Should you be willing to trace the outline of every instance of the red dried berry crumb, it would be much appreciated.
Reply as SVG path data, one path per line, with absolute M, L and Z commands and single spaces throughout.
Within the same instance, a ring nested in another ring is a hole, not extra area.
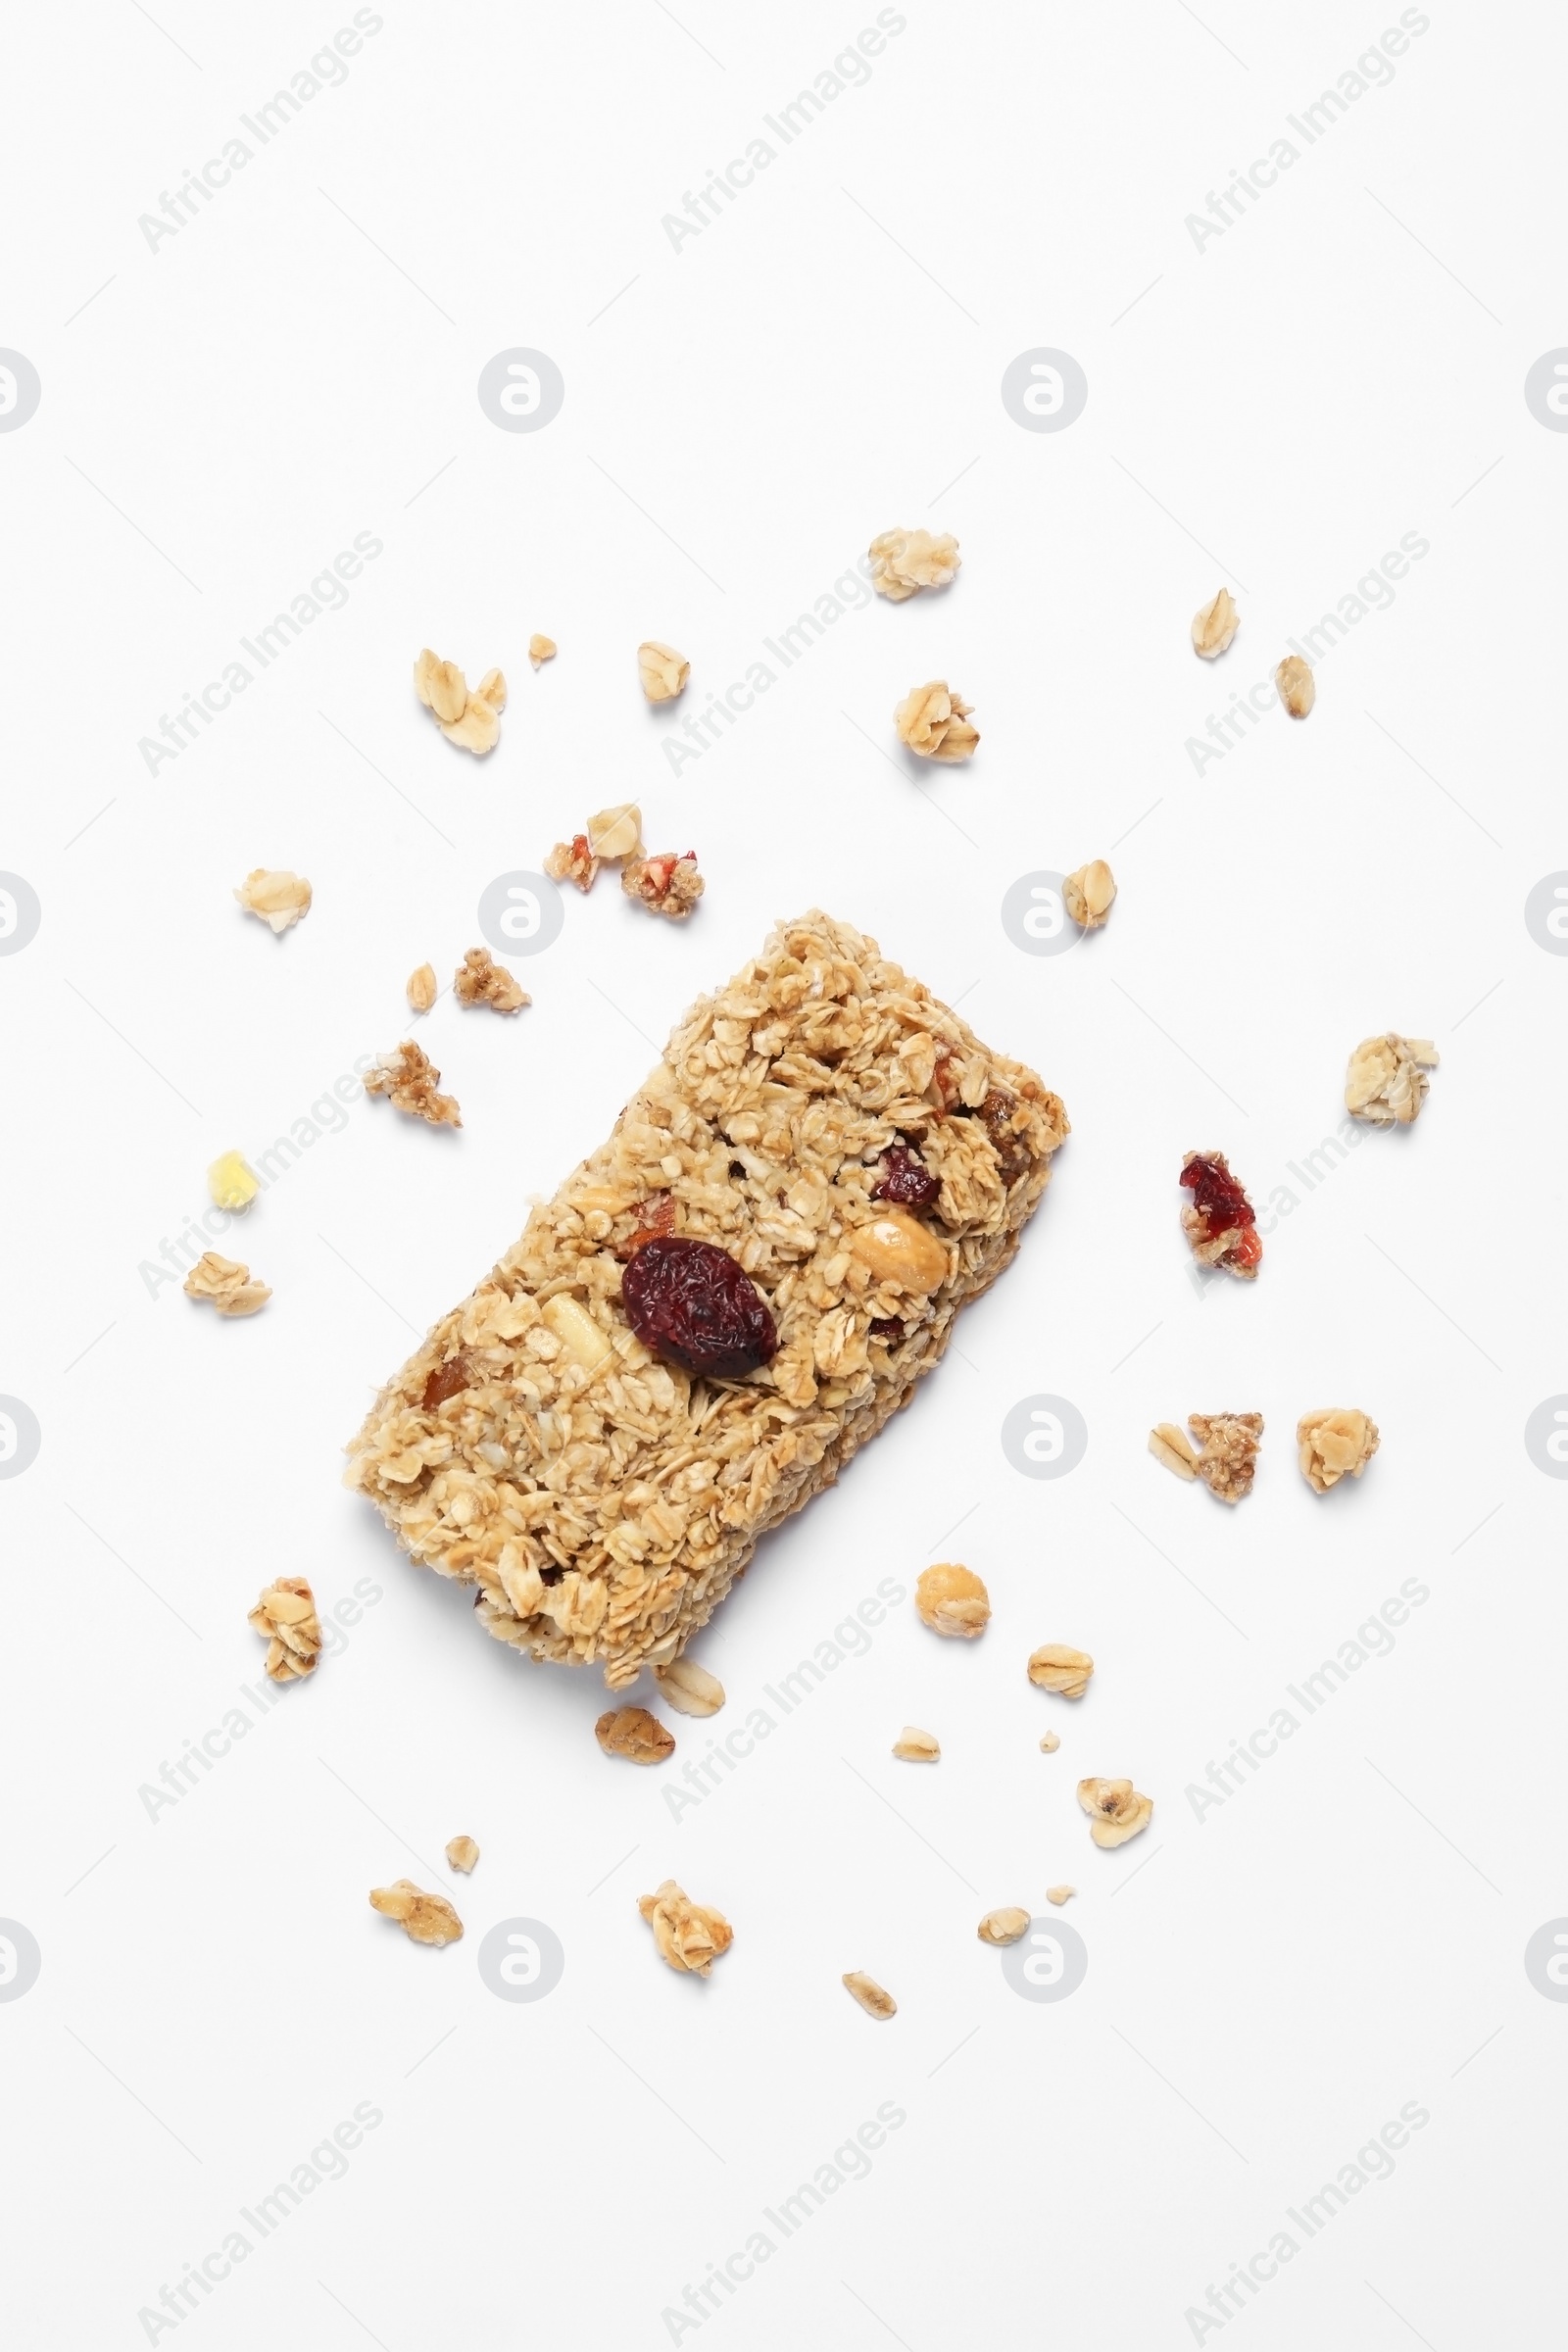
M 1262 1241 L 1255 1229 L 1255 1213 L 1242 1186 L 1232 1174 L 1223 1153 L 1187 1153 L 1178 1180 L 1193 1196 L 1193 1206 L 1183 1211 L 1183 1225 L 1195 1254 L 1203 1262 L 1249 1278 L 1254 1276 L 1262 1255 Z M 1224 1248 L 1216 1250 L 1210 1246 L 1226 1235 L 1232 1237 Z
M 896 1144 L 885 1152 L 880 1163 L 883 1173 L 869 1196 L 874 1200 L 886 1200 L 902 1206 L 916 1207 L 928 1205 L 938 1198 L 942 1182 L 911 1148 Z
M 449 1398 L 465 1390 L 469 1385 L 470 1367 L 466 1355 L 461 1351 L 430 1371 L 425 1384 L 421 1400 L 424 1411 L 431 1411 Z
M 628 1262 L 622 1281 L 622 1301 L 633 1333 L 651 1351 L 698 1376 L 739 1378 L 771 1361 L 779 1343 L 773 1316 L 762 1295 L 731 1255 L 712 1244 L 665 1234 L 647 1242 Z
M 613 1253 L 622 1260 L 628 1260 L 651 1241 L 670 1235 L 674 1228 L 676 1209 L 673 1194 L 663 1193 L 653 1196 L 651 1200 L 638 1204 L 643 1213 L 643 1222 L 626 1240 L 615 1246 Z
M 896 1345 L 904 1338 L 905 1326 L 903 1318 L 894 1316 L 871 1319 L 869 1326 L 869 1338 L 887 1341 L 891 1345 Z

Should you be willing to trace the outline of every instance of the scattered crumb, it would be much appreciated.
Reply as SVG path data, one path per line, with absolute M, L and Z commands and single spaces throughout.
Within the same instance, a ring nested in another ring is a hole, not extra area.
M 1054 1906 L 1060 1907 L 1075 1896 L 1077 1889 L 1070 1885 L 1062 1884 L 1047 1888 L 1047 1898 Z
M 1114 1848 L 1145 1830 L 1152 1814 L 1152 1801 L 1135 1791 L 1131 1781 L 1086 1778 L 1077 1784 L 1077 1798 L 1083 1810 L 1091 1816 L 1091 1836 L 1097 1846 Z
M 682 856 L 670 853 L 650 857 L 633 857 L 623 868 L 621 882 L 623 892 L 655 912 L 676 920 L 687 918 L 707 886 L 697 866 L 695 851 L 689 851 Z
M 973 708 L 950 691 L 946 681 L 934 681 L 911 690 L 894 711 L 894 724 L 902 742 L 918 756 L 952 763 L 969 759 L 979 744 L 979 732 L 967 723 Z
M 674 1736 L 646 1709 L 634 1706 L 608 1710 L 595 1722 L 595 1737 L 606 1755 L 619 1755 L 639 1765 L 651 1765 L 662 1762 L 675 1751 Z
M 841 1981 L 857 2002 L 871 2016 L 879 2020 L 889 2019 L 896 2014 L 897 2004 L 889 1993 L 865 1973 L 857 1971 L 846 1974 Z
M 917 1727 L 906 1726 L 893 1745 L 892 1752 L 894 1756 L 903 1760 L 923 1761 L 940 1761 L 940 1744 L 934 1735 Z
M 243 907 L 269 923 L 275 936 L 300 920 L 310 910 L 313 895 L 309 881 L 286 869 L 256 868 L 248 874 L 244 884 L 232 894 Z
M 1197 1478 L 1199 1457 L 1185 1434 L 1178 1426 L 1167 1422 L 1155 1426 L 1150 1433 L 1149 1449 L 1164 1466 L 1185 1480 L 1192 1481 Z
M 379 1913 L 402 1924 L 411 1940 L 439 1947 L 462 1938 L 464 1932 L 463 1924 L 451 1902 L 443 1895 L 421 1891 L 411 1880 L 401 1879 L 390 1887 L 370 1889 L 369 1902 Z
M 1293 718 L 1303 719 L 1311 710 L 1315 702 L 1315 679 L 1309 664 L 1300 657 L 1291 654 L 1279 663 L 1274 673 L 1276 686 L 1282 706 Z
M 367 1094 L 386 1096 L 396 1108 L 433 1124 L 463 1125 L 459 1106 L 455 1099 L 438 1093 L 440 1073 L 415 1042 L 406 1040 L 394 1053 L 382 1055 L 363 1080 Z
M 256 1313 L 273 1294 L 268 1286 L 252 1279 L 247 1264 L 229 1259 L 214 1251 L 205 1251 L 187 1276 L 182 1288 L 186 1297 L 212 1302 L 221 1316 L 241 1317 Z
M 1094 1671 L 1094 1660 L 1090 1655 L 1065 1644 L 1046 1643 L 1037 1648 L 1028 1659 L 1027 1671 L 1030 1683 L 1070 1699 L 1080 1699 L 1085 1693 Z
M 427 961 L 411 974 L 406 984 L 407 1001 L 414 1011 L 419 1014 L 428 1011 L 437 999 L 438 985 L 433 966 Z
M 546 874 L 559 881 L 570 880 L 585 894 L 590 890 L 598 872 L 600 860 L 593 856 L 587 835 L 578 833 L 569 843 L 557 842 L 544 860 Z
M 1351 1116 L 1364 1123 L 1380 1125 L 1410 1124 L 1417 1118 L 1430 1088 L 1426 1071 L 1439 1065 L 1438 1054 L 1431 1040 L 1408 1039 L 1392 1032 L 1362 1041 L 1349 1058 L 1345 1089 L 1345 1102 Z
M 508 687 L 499 667 L 486 672 L 477 689 L 470 695 L 463 671 L 454 662 L 441 661 L 427 648 L 421 651 L 414 669 L 414 681 L 420 700 L 429 708 L 448 741 L 477 755 L 488 753 L 499 739 L 500 717 L 506 707 Z
M 1201 1449 L 1197 1462 L 1197 1475 L 1218 1499 L 1233 1505 L 1251 1492 L 1264 1422 L 1260 1413 L 1222 1413 L 1206 1416 L 1190 1412 L 1189 1423 L 1200 1439 Z
M 1063 901 L 1067 913 L 1074 922 L 1085 930 L 1103 926 L 1116 896 L 1116 886 L 1109 865 L 1102 859 L 1096 859 L 1084 865 L 1066 878 L 1063 887 Z
M 982 1633 L 992 1611 L 983 1580 L 963 1565 L 942 1562 L 927 1568 L 917 1579 L 914 1603 L 921 1621 L 940 1635 L 971 1640 Z
M 556 658 L 558 651 L 557 643 L 548 636 L 537 632 L 531 635 L 528 646 L 528 657 L 536 672 L 547 662 Z
M 672 1708 L 690 1717 L 706 1718 L 722 1709 L 725 1698 L 724 1688 L 716 1677 L 690 1659 L 679 1658 L 666 1665 L 656 1666 L 654 1673 L 661 1693 Z
M 1307 1482 L 1317 1494 L 1324 1494 L 1346 1476 L 1358 1480 L 1381 1443 L 1377 1427 L 1365 1413 L 1355 1408 L 1326 1408 L 1304 1415 L 1297 1426 L 1299 1468 Z
M 308 1677 L 317 1667 L 322 1640 L 320 1625 L 310 1584 L 302 1578 L 280 1578 L 263 1591 L 247 1621 L 270 1644 L 264 1668 L 270 1679 L 280 1683 Z
M 466 952 L 464 961 L 454 976 L 454 992 L 458 1003 L 466 1006 L 485 1004 L 502 1013 L 511 1013 L 531 1004 L 531 999 L 508 969 L 495 962 L 488 949 L 479 946 Z
M 616 804 L 592 814 L 587 821 L 587 837 L 594 856 L 601 860 L 613 862 L 637 854 L 640 849 L 642 820 L 640 808 L 635 804 Z
M 980 1922 L 977 1931 L 978 1938 L 994 1946 L 1005 1946 L 1020 1939 L 1031 1924 L 1031 1913 L 1020 1907 L 1003 1907 L 987 1913 Z
M 461 1835 L 450 1840 L 445 1849 L 449 1868 L 466 1874 L 472 1872 L 479 1857 L 479 1849 L 474 1839 L 467 1835 Z
M 923 589 L 949 586 L 960 566 L 957 540 L 951 534 L 934 536 L 921 527 L 910 531 L 896 527 L 880 534 L 870 544 L 868 552 L 872 567 L 872 583 L 877 593 L 892 602 L 904 601 Z
M 210 1196 L 215 1205 L 230 1212 L 241 1212 L 254 1200 L 260 1190 L 260 1180 L 236 1149 L 221 1154 L 208 1169 L 208 1184 Z
M 690 676 L 690 662 L 672 648 L 659 641 L 649 640 L 638 645 L 639 675 L 645 697 L 654 704 L 674 700 L 684 689 Z
M 655 1894 L 637 1898 L 641 1917 L 651 1925 L 659 1955 L 673 1969 L 708 1977 L 713 1959 L 727 1951 L 733 1940 L 733 1928 L 718 1910 L 693 1902 L 673 1880 L 665 1880 Z
M 1227 651 L 1236 636 L 1240 623 L 1240 615 L 1227 588 L 1221 587 L 1211 601 L 1195 614 L 1192 623 L 1192 641 L 1196 652 L 1203 659 L 1212 660 Z
M 1041 1751 L 1047 1753 L 1054 1753 L 1059 1748 L 1060 1742 L 1059 1735 L 1053 1730 L 1048 1732 L 1042 1736 L 1039 1744 Z

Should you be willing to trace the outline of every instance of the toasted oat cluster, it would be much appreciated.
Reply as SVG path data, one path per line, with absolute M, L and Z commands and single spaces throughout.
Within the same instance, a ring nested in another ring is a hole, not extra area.
M 1087 1778 L 1078 1782 L 1076 1794 L 1081 1807 L 1090 1817 L 1090 1834 L 1096 1845 L 1113 1849 L 1142 1832 L 1148 1825 L 1152 1813 L 1152 1800 L 1136 1792 L 1130 1779 Z M 1060 1890 L 1048 1890 L 1048 1900 L 1066 1899 Z
M 370 1889 L 368 1900 L 378 1912 L 402 1925 L 411 1940 L 438 1947 L 463 1938 L 464 1925 L 451 1902 L 442 1894 L 423 1891 L 408 1879 L 397 1880 L 390 1887 Z
M 1193 616 L 1191 635 L 1195 651 L 1203 659 L 1212 660 L 1227 651 L 1236 636 L 1240 623 L 1240 616 L 1228 590 L 1222 586 L 1213 598 Z
M 695 852 L 689 851 L 683 855 L 668 853 L 654 856 L 632 855 L 621 871 L 621 891 L 656 913 L 680 921 L 688 917 L 707 887 L 697 864 Z
M 1314 674 L 1309 664 L 1299 655 L 1287 656 L 1277 666 L 1274 675 L 1277 690 L 1282 706 L 1293 718 L 1303 719 L 1314 707 L 1316 691 Z
M 486 1632 L 538 1658 L 600 1662 L 612 1690 L 676 1658 L 731 1587 L 762 1535 L 831 1482 L 940 1360 L 962 1303 L 983 1292 L 1011 1258 L 1068 1127 L 1060 1102 L 1032 1072 L 984 1047 L 958 1018 L 853 928 L 814 912 L 781 927 L 736 978 L 684 1016 L 652 1077 L 623 1109 L 610 1138 L 531 1218 L 522 1237 L 386 1385 L 352 1445 L 348 1481 L 368 1495 L 414 1559 L 479 1589 L 476 1616 Z M 660 1233 L 705 1242 L 733 1261 L 765 1302 L 778 1345 L 742 1376 L 692 1374 L 636 1336 L 621 1286 Z M 902 1139 L 936 1186 L 896 1250 L 861 1238 L 888 1213 L 875 1196 Z
M 653 1765 L 663 1761 L 675 1751 L 676 1742 L 672 1735 L 650 1711 L 641 1707 L 625 1707 L 605 1711 L 595 1723 L 595 1736 L 603 1751 L 641 1765 Z
M 977 1929 L 978 1938 L 996 1947 L 1006 1946 L 1019 1940 L 1028 1930 L 1031 1922 L 1031 1914 L 1021 1907 L 1011 1906 L 991 1910 L 981 1920 Z
M 1210 1415 L 1189 1413 L 1189 1423 L 1200 1439 L 1200 1449 L 1196 1462 L 1196 1474 L 1217 1499 L 1233 1505 L 1251 1492 L 1264 1424 L 1261 1413 L 1222 1413 Z
M 917 1579 L 914 1603 L 921 1621 L 933 1631 L 949 1638 L 973 1639 L 982 1633 L 992 1613 L 985 1583 L 964 1565 L 941 1562 L 925 1569 Z
M 665 1880 L 655 1894 L 638 1897 L 638 1911 L 653 1930 L 657 1952 L 675 1971 L 709 1976 L 712 1961 L 730 1948 L 735 1932 L 718 1910 L 692 1901 L 673 1880 Z
M 406 1041 L 393 1053 L 384 1054 L 364 1077 L 366 1093 L 385 1097 L 399 1109 L 433 1124 L 462 1125 L 461 1114 L 456 1099 L 438 1093 L 440 1072 L 414 1041 Z
M 1325 1408 L 1303 1415 L 1297 1427 L 1298 1461 L 1303 1477 L 1316 1493 L 1324 1494 L 1346 1477 L 1359 1479 L 1380 1444 L 1379 1431 L 1368 1415 L 1356 1408 Z
M 244 884 L 232 894 L 242 906 L 268 923 L 275 936 L 299 921 L 310 908 L 313 895 L 309 881 L 289 870 L 256 868 L 248 874 Z
M 454 992 L 457 1002 L 465 1006 L 487 1005 L 501 1013 L 511 1013 L 531 1004 L 531 999 L 506 967 L 495 963 L 489 950 L 478 946 L 466 952 L 464 961 L 454 975 Z
M 949 586 L 960 566 L 958 543 L 953 535 L 934 536 L 923 528 L 910 531 L 899 527 L 882 533 L 872 541 L 868 552 L 872 567 L 872 583 L 877 593 L 892 602 L 905 601 L 922 589 Z
M 1382 1126 L 1412 1123 L 1418 1116 L 1429 1091 L 1428 1070 L 1438 1067 L 1439 1055 L 1431 1040 L 1409 1039 L 1392 1032 L 1362 1041 L 1350 1057 L 1345 1087 L 1345 1102 L 1350 1115 L 1363 1122 Z
M 602 862 L 616 862 L 641 855 L 641 811 L 635 804 L 623 804 L 608 808 L 588 819 L 586 830 L 573 836 L 569 843 L 556 843 L 545 861 L 545 871 L 557 880 L 571 880 L 585 894 L 590 890 Z
M 269 1286 L 252 1279 L 248 1265 L 210 1250 L 203 1253 L 182 1284 L 186 1297 L 211 1302 L 223 1317 L 245 1317 L 258 1311 L 272 1295 Z
M 480 1849 L 471 1836 L 461 1835 L 448 1841 L 445 1851 L 449 1868 L 466 1875 L 472 1872 L 479 1858 Z
M 507 683 L 499 667 L 489 670 L 471 694 L 462 670 L 455 662 L 440 660 L 427 648 L 422 650 L 414 667 L 414 684 L 421 702 L 430 710 L 446 740 L 478 756 L 489 752 L 500 738 L 500 717 L 507 704 Z
M 270 1678 L 280 1683 L 307 1677 L 317 1666 L 322 1642 L 321 1629 L 310 1584 L 302 1578 L 284 1577 L 264 1590 L 255 1608 L 248 1613 L 248 1624 L 270 1642 L 264 1668 Z
M 943 681 L 934 681 L 912 689 L 894 711 L 894 722 L 901 741 L 917 756 L 951 763 L 969 759 L 979 744 L 979 732 L 968 723 L 972 709 Z
M 882 2021 L 892 2018 L 897 2012 L 897 2004 L 891 1995 L 874 1980 L 864 1972 L 857 1971 L 843 1975 L 842 1982 L 854 1998 L 872 2018 Z
M 1111 906 L 1116 896 L 1116 886 L 1109 865 L 1102 859 L 1095 859 L 1065 878 L 1063 886 L 1063 902 L 1069 917 L 1084 930 L 1101 927 L 1106 922 Z
M 1094 1660 L 1090 1655 L 1066 1644 L 1054 1642 L 1041 1645 L 1030 1655 L 1027 1666 L 1028 1678 L 1033 1685 L 1071 1699 L 1079 1699 L 1085 1694 L 1094 1672 Z
M 1224 1153 L 1189 1152 L 1184 1157 L 1178 1183 L 1194 1197 L 1181 1210 L 1181 1223 L 1197 1263 L 1218 1268 L 1244 1279 L 1255 1279 L 1262 1254 L 1262 1241 L 1256 1230 L 1255 1213 L 1242 1186 L 1230 1172 Z
M 674 649 L 661 641 L 649 640 L 638 645 L 639 674 L 643 692 L 648 701 L 657 704 L 676 699 L 689 681 L 690 662 Z

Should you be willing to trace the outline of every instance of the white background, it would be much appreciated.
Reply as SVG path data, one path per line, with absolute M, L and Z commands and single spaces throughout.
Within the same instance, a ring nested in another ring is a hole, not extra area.
M 870 5 L 409 6 L 181 232 L 150 251 L 137 221 L 350 21 L 348 8 L 95 1 L 14 23 L 0 175 L 12 236 L 0 336 L 40 370 L 38 415 L 3 438 L 4 865 L 39 893 L 39 936 L 0 966 L 6 1095 L 0 1387 L 38 1415 L 39 1458 L 0 1490 L 6 1643 L 0 1911 L 37 1936 L 43 1974 L 0 2018 L 9 2334 L 31 2352 L 144 2343 L 138 2315 L 365 2100 L 383 2123 L 164 2343 L 649 2346 L 1186 2345 L 1203 2298 L 1410 2101 L 1430 2123 L 1211 2342 L 1540 2343 L 1549 2323 L 1565 2014 L 1526 1980 L 1525 1941 L 1568 1905 L 1562 1871 L 1560 1503 L 1520 1442 L 1526 1413 L 1560 1388 L 1561 966 L 1524 929 L 1527 890 L 1567 859 L 1561 816 L 1561 440 L 1525 409 L 1526 368 L 1561 342 L 1560 18 L 1544 7 L 1450 7 L 1239 223 L 1199 252 L 1184 221 L 1398 19 L 1395 8 L 906 6 L 906 29 L 720 219 L 675 251 L 660 222 L 875 19 Z M 681 1009 L 809 904 L 853 920 L 1063 1095 L 1074 1130 L 1021 1256 L 906 1416 L 764 1552 L 700 1646 L 731 1699 L 662 1773 L 600 1756 L 598 1681 L 532 1667 L 477 1635 L 466 1593 L 414 1570 L 337 1477 L 369 1395 L 609 1125 Z M 407 1035 L 404 975 L 474 945 L 480 890 L 620 798 L 640 800 L 652 848 L 698 849 L 709 893 L 689 925 L 654 923 L 604 880 L 522 975 L 535 1003 L 514 1022 L 441 1003 L 419 1032 L 465 1110 L 456 1136 L 360 1101 L 256 1206 L 236 1245 L 276 1296 L 230 1326 L 139 1272 L 204 1204 L 207 1162 L 285 1134 L 360 1056 Z M 894 522 L 956 531 L 964 569 L 949 594 L 853 612 L 677 779 L 633 666 L 646 634 L 688 654 L 698 708 Z M 703 1805 L 672 1821 L 662 1788 L 877 1586 L 948 1555 L 986 1577 L 996 1617 L 975 1645 L 937 1643 L 906 1604 Z M 332 1605 L 366 1578 L 380 1593 L 346 1647 L 156 1821 L 137 1794 L 261 1673 L 247 1607 L 287 1571 Z M 1200 780 L 1184 745 L 1409 532 L 1431 551 L 1321 664 L 1310 721 L 1272 714 Z M 384 546 L 349 594 L 156 778 L 136 746 L 362 531 Z M 1444 1059 L 1415 1131 L 1370 1137 L 1311 1194 L 1286 1170 L 1335 1129 L 1348 1051 L 1386 1026 L 1436 1038 Z M 1188 1147 L 1224 1148 L 1257 1198 L 1293 1189 L 1255 1287 L 1190 1280 L 1174 1173 Z M 1242 1790 L 1199 1819 L 1184 1792 L 1410 1577 L 1429 1598 Z M 680 2334 L 662 2315 L 888 2100 L 906 2123 L 719 2311 Z M 974 1923 L 1069 1879 L 1090 1973 L 1059 2006 L 1017 1999 Z M 1110 854 L 1121 891 L 1107 931 L 1059 959 L 1020 955 L 998 914 L 1015 877 Z M 1269 1426 L 1255 1494 L 1233 1513 L 1151 1462 L 1147 1429 L 1190 1409 L 1261 1409 Z M 512 682 L 501 748 L 478 763 L 442 743 L 408 683 L 422 643 Z M 737 1941 L 706 1985 L 661 1968 L 633 1899 L 669 1874 L 733 1919 Z M 1361 1487 L 1314 1499 L 1294 1467 L 1296 1417 L 1330 1401 L 1372 1411 L 1384 1446 Z M 976 706 L 973 764 L 913 774 L 890 752 L 898 697 L 942 674 Z M 1042 1390 L 1079 1404 L 1088 1457 L 1059 1483 L 1020 1479 L 998 1444 L 1006 1409 Z M 567 1967 L 548 2000 L 504 2005 L 476 1973 L 483 1931 L 515 1914 L 553 1926 Z M 546 431 L 501 433 L 474 398 L 480 367 L 514 344 L 554 356 L 567 396 Z M 1020 431 L 998 396 L 1004 366 L 1038 344 L 1081 361 L 1089 407 L 1063 434 Z M 365 1890 L 403 1874 L 455 1892 L 467 1938 L 425 1951 L 370 1913 Z M 1085 1774 L 1131 1775 L 1156 1807 L 1144 1838 L 1102 1855 L 1072 1798 Z M 315 908 L 277 942 L 230 895 L 256 863 L 308 873 Z M 1031 1690 L 1022 1661 L 1048 1638 L 1088 1647 L 1099 1671 L 1077 1708 Z M 1224 662 L 1196 663 L 1187 625 L 1223 578 L 1245 616 Z M 879 2027 L 839 1986 L 860 1966 L 901 2003 Z M 943 1740 L 935 1770 L 889 1757 L 906 1720 Z M 484 1849 L 471 1882 L 439 1868 L 459 1830 Z

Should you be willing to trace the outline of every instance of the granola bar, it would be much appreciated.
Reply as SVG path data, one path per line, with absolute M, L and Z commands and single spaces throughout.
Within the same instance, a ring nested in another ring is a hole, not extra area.
M 833 1481 L 943 1355 L 959 1306 L 988 1288 L 1013 1255 L 1069 1126 L 1060 1102 L 1030 1070 L 983 1047 L 963 1022 L 855 929 L 814 911 L 777 929 L 759 957 L 678 1023 L 661 1062 L 601 1146 L 532 1216 L 520 1240 L 385 1386 L 351 1446 L 347 1483 L 366 1493 L 414 1560 L 476 1588 L 476 1614 L 487 1632 L 540 1659 L 599 1663 L 612 1690 L 678 1655 L 747 1566 L 760 1537 Z M 746 1294 L 751 1369 L 705 1372 L 643 1343 L 628 1316 L 662 1297 L 672 1253 L 693 1247 Z M 915 1157 L 932 1182 L 919 1209 L 882 1207 L 892 1152 Z

